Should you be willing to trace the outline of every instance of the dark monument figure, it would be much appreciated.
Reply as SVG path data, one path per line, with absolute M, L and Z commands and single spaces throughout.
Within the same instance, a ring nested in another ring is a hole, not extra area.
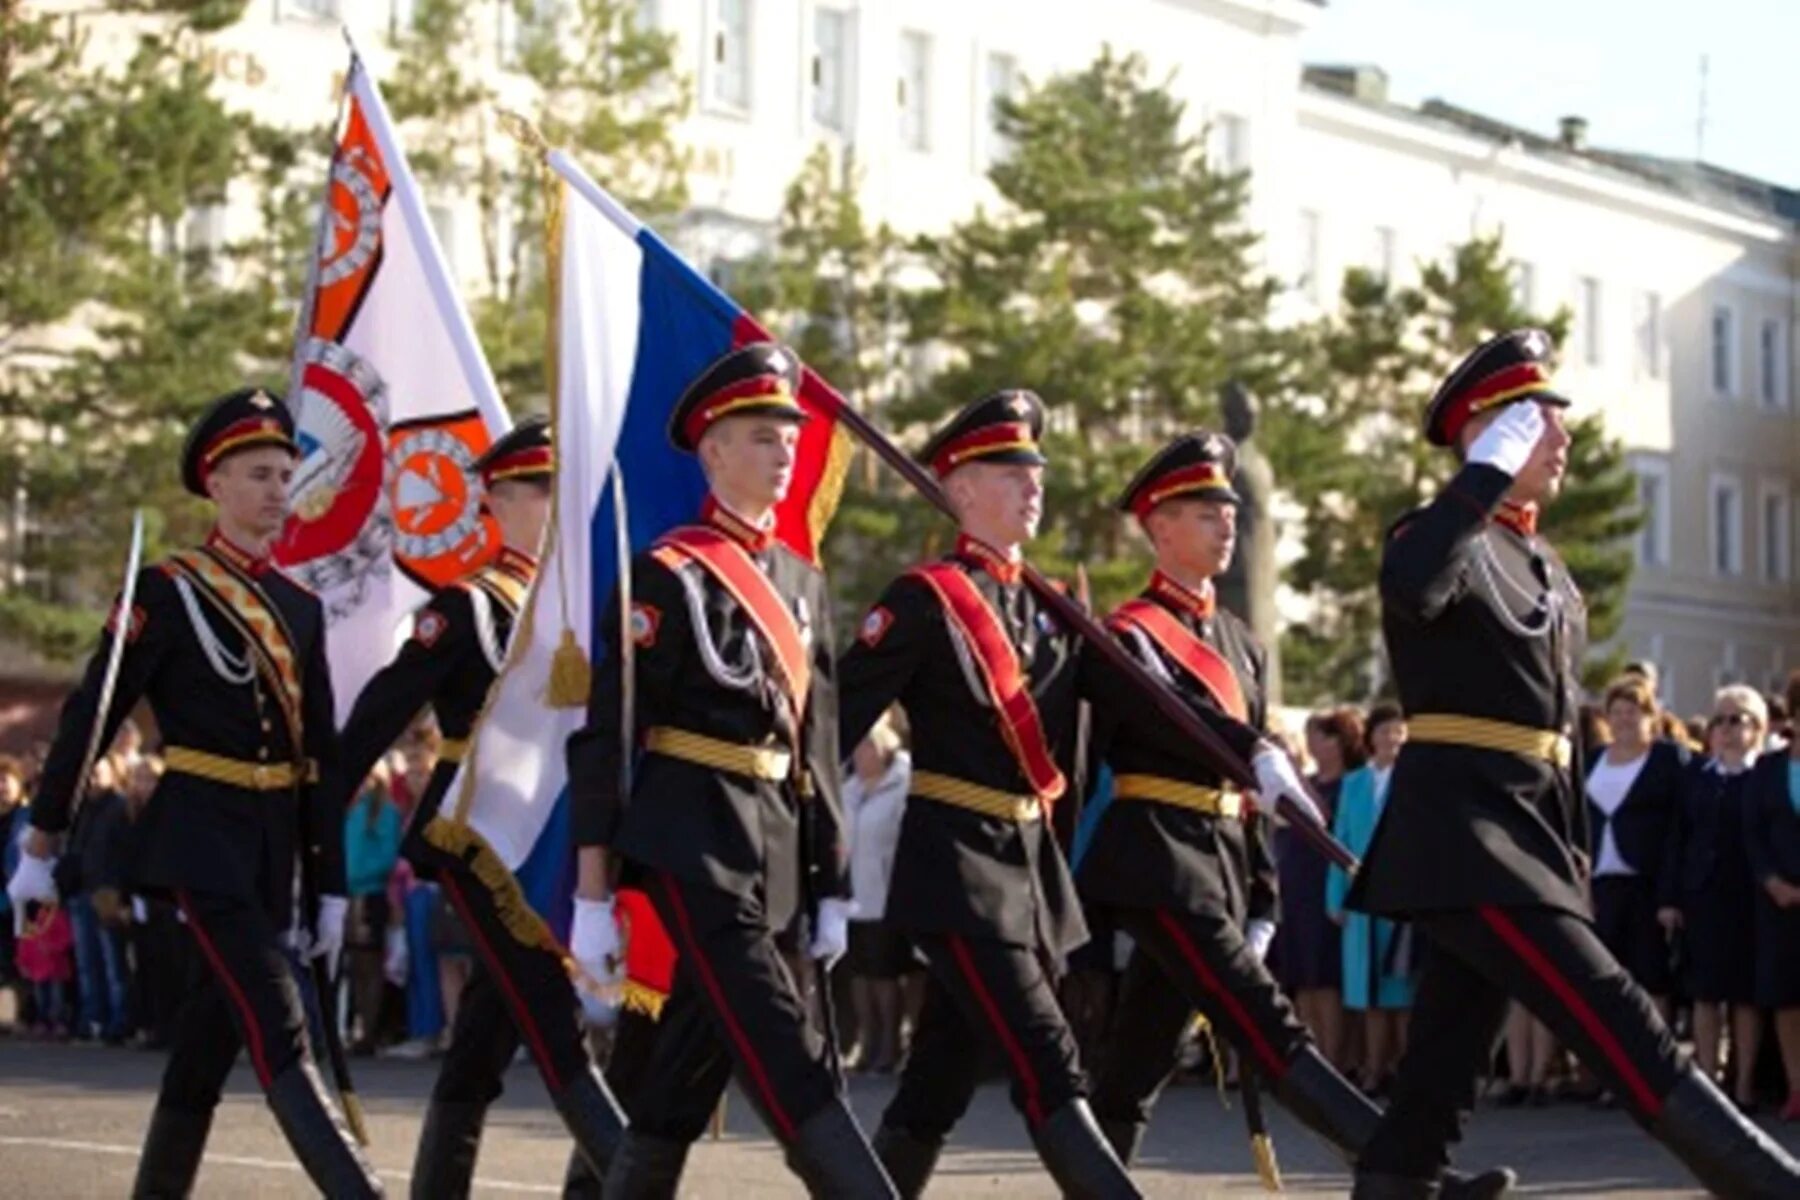
M 1255 398 L 1242 383 L 1233 380 L 1219 390 L 1225 432 L 1236 444 L 1236 467 L 1232 483 L 1242 500 L 1238 510 L 1236 549 L 1231 566 L 1217 582 L 1220 603 L 1242 617 L 1267 651 L 1267 694 L 1270 705 L 1281 703 L 1279 625 L 1275 602 L 1278 583 L 1277 545 L 1278 533 L 1273 517 L 1274 475 L 1269 462 L 1252 440 L 1259 408 Z

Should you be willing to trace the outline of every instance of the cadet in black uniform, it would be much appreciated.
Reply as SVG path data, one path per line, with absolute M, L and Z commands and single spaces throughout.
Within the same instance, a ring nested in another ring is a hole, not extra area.
M 1212 580 L 1231 563 L 1238 496 L 1230 484 L 1236 449 L 1228 438 L 1202 431 L 1175 439 L 1144 466 L 1121 495 L 1117 507 L 1140 522 L 1157 555 L 1157 566 L 1145 591 L 1113 612 L 1107 625 L 1153 675 L 1170 684 L 1240 757 L 1254 764 L 1263 787 L 1249 797 L 1237 791 L 1198 755 L 1197 746 L 1166 722 L 1143 719 L 1145 702 L 1134 683 L 1089 647 L 1082 686 L 1094 713 L 1092 751 L 1113 768 L 1113 799 L 1089 846 L 1079 881 L 1085 898 L 1103 907 L 1134 940 L 1093 1105 L 1109 1141 L 1128 1164 L 1136 1152 L 1157 1096 L 1176 1064 L 1182 1038 L 1197 1009 L 1238 1048 L 1241 1064 L 1273 1082 L 1278 1097 L 1303 1121 L 1353 1160 L 1375 1130 L 1381 1112 L 1322 1056 L 1261 960 L 1274 926 L 1266 820 L 1252 802 L 1273 808 L 1273 797 L 1286 793 L 1305 811 L 1313 807 L 1284 753 L 1265 740 L 1266 654 L 1239 617 L 1218 607 Z M 1500 1195 L 1511 1177 L 1496 1171 L 1478 1181 L 1451 1176 L 1444 1194 L 1465 1197 Z
M 817 902 L 809 956 L 835 961 L 847 937 L 848 879 L 842 841 L 834 670 L 824 576 L 773 537 L 774 509 L 792 482 L 801 365 L 787 348 L 758 342 L 725 355 L 692 383 L 671 415 L 670 440 L 701 459 L 711 491 L 698 523 L 673 530 L 633 562 L 631 610 L 636 762 L 627 803 L 621 784 L 622 660 L 618 604 L 600 625 L 606 649 L 596 665 L 588 724 L 569 740 L 572 820 L 582 859 L 580 897 L 591 903 L 604 894 L 602 847 L 623 860 L 623 882 L 644 887 L 675 946 L 678 964 L 641 1085 L 630 1098 L 631 1125 L 606 1177 L 607 1196 L 673 1196 L 691 1142 L 699 1136 L 732 1070 L 787 1154 L 789 1165 L 815 1195 L 887 1198 L 893 1190 L 841 1096 L 841 1078 L 782 954 L 807 892 Z
M 248 388 L 218 399 L 195 426 L 184 449 L 181 475 L 188 490 L 215 503 L 218 523 L 203 546 L 178 552 L 139 573 L 130 612 L 116 608 L 82 682 L 66 703 L 31 812 L 32 832 L 10 890 L 16 909 L 56 896 L 48 874 L 55 841 L 68 825 L 91 729 L 100 721 L 104 745 L 140 698 L 147 698 L 164 741 L 165 770 L 137 826 L 132 885 L 178 903 L 205 974 L 188 989 L 133 1189 L 139 1196 L 185 1196 L 191 1191 L 223 1083 L 242 1048 L 288 1141 L 315 1184 L 331 1197 L 381 1195 L 381 1185 L 326 1094 L 307 1042 L 304 1011 L 283 942 L 294 921 L 295 860 L 318 913 L 307 915 L 312 952 L 335 959 L 342 946 L 344 914 L 343 811 L 333 786 L 337 747 L 321 603 L 270 563 L 267 550 L 287 519 L 287 489 L 297 451 L 292 417 L 278 396 Z M 127 639 L 110 708 L 98 713 L 109 649 L 118 636 Z
M 1547 370 L 1551 339 L 1538 329 L 1497 336 L 1474 351 L 1443 383 L 1425 415 L 1427 440 L 1455 450 L 1464 463 L 1434 501 L 1400 519 L 1389 534 L 1380 579 L 1385 640 L 1411 736 L 1396 765 L 1386 810 L 1348 897 L 1353 909 L 1411 920 L 1428 944 L 1405 1052 L 1384 1120 L 1358 1163 L 1356 1197 L 1427 1197 L 1475 1098 L 1475 1079 L 1488 1063 L 1510 998 L 1517 997 L 1598 1075 L 1633 1115 L 1711 1189 L 1738 1200 L 1800 1197 L 1800 1167 L 1736 1111 L 1703 1074 L 1684 1064 L 1649 998 L 1603 947 L 1592 925 L 1587 898 L 1586 807 L 1572 745 L 1587 616 L 1580 594 L 1557 554 L 1535 530 L 1537 506 L 1559 490 L 1570 439 Z
M 412 635 L 394 660 L 364 687 L 345 726 L 343 784 L 352 791 L 425 706 L 434 710 L 442 737 L 438 762 L 410 821 L 404 851 L 423 876 L 436 880 L 467 925 L 478 954 L 420 1133 L 411 1186 L 414 1197 L 461 1197 L 469 1193 L 486 1112 L 503 1091 L 503 1076 L 523 1038 L 580 1153 L 602 1172 L 623 1129 L 624 1119 L 588 1058 L 576 1015 L 578 1000 L 560 956 L 536 921 L 509 922 L 503 914 L 524 905 L 513 881 L 499 894 L 484 882 L 472 863 L 485 852 L 470 830 L 442 807 L 505 654 L 537 566 L 535 558 L 548 517 L 554 466 L 549 427 L 540 416 L 520 422 L 472 464 L 503 541 L 497 559 L 479 571 L 438 591 L 414 618 Z
M 903 1196 L 922 1192 L 945 1139 L 970 1104 L 985 1046 L 999 1047 L 1012 1078 L 1014 1100 L 1050 1173 L 1067 1194 L 1098 1198 L 1139 1195 L 1089 1112 L 1076 1042 L 1058 1003 L 1053 972 L 1089 936 L 1052 822 L 1071 828 L 1080 790 L 1075 758 L 1079 645 L 1024 586 L 1019 546 L 1035 532 L 1042 511 L 1042 401 L 1029 391 L 1004 391 L 972 403 L 940 430 L 920 454 L 943 481 L 963 526 L 954 554 L 901 575 L 868 613 L 840 671 L 843 743 L 854 746 L 891 702 L 904 706 L 914 733 L 913 774 L 890 884 L 885 920 L 911 937 L 930 963 L 928 992 L 905 1072 L 876 1137 L 876 1148 Z

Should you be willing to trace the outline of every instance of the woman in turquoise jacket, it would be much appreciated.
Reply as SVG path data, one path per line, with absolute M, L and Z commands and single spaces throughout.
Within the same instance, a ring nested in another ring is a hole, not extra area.
M 1381 1091 L 1397 1064 L 1404 1044 L 1407 1014 L 1414 1000 L 1415 979 L 1394 944 L 1400 928 L 1394 923 L 1343 909 L 1350 878 L 1334 866 L 1327 877 L 1326 903 L 1328 915 L 1342 927 L 1342 993 L 1345 1010 L 1362 1014 L 1364 1057 L 1361 1086 L 1371 1094 Z M 1366 731 L 1371 761 L 1344 778 L 1333 823 L 1333 834 L 1354 853 L 1361 856 L 1370 844 L 1385 804 L 1392 769 L 1406 736 L 1406 722 L 1398 707 L 1382 703 L 1371 710 Z

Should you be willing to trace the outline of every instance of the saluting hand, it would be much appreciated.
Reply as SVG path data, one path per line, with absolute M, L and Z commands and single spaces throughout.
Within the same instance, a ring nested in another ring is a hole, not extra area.
M 1511 476 L 1517 476 L 1529 460 L 1547 428 L 1541 404 L 1529 402 L 1509 404 L 1475 439 L 1469 448 L 1468 461 L 1493 466 Z

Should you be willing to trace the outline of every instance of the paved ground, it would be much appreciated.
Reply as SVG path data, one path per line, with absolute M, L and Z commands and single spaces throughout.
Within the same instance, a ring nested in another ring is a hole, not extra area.
M 0 1194 L 12 1199 L 127 1195 L 162 1061 L 161 1056 L 133 1051 L 0 1040 Z M 1463 1158 L 1470 1163 L 1508 1162 L 1521 1171 L 1530 1195 L 1546 1197 L 1672 1197 L 1693 1195 L 1674 1163 L 1621 1115 L 1566 1106 L 1532 1111 L 1479 1112 Z M 1156 1198 L 1260 1195 L 1248 1161 L 1240 1112 L 1224 1112 L 1212 1090 L 1188 1086 L 1169 1092 L 1148 1141 L 1140 1185 Z M 203 1197 L 297 1197 L 313 1194 L 291 1161 L 246 1067 L 234 1074 L 215 1128 L 198 1190 Z M 519 1065 L 509 1077 L 509 1092 L 492 1119 L 480 1162 L 478 1196 L 556 1195 L 568 1147 L 533 1070 Z M 945 1160 L 932 1196 L 1005 1200 L 1052 1196 L 1000 1085 L 984 1087 Z M 701 1143 L 691 1160 L 683 1197 L 743 1200 L 799 1194 L 771 1143 L 755 1125 L 746 1104 L 733 1098 L 723 1139 Z M 403 1194 L 420 1114 L 435 1068 L 429 1063 L 359 1061 L 357 1081 L 372 1123 L 375 1162 L 395 1194 Z M 1344 1195 L 1348 1180 L 1329 1155 L 1275 1111 L 1278 1150 L 1291 1193 L 1313 1196 Z M 884 1079 L 856 1079 L 852 1101 L 871 1128 L 893 1085 Z M 1800 1150 L 1800 1129 L 1789 1125 L 1778 1134 L 1791 1149 Z

